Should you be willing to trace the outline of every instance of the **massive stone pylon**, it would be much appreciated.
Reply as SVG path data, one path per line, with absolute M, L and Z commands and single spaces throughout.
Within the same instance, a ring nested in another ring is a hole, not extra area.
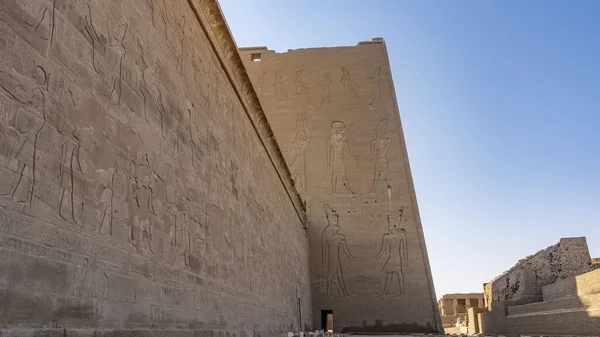
M 239 49 L 277 141 L 284 153 L 297 189 L 307 206 L 312 297 L 313 301 L 313 325 L 345 332 L 433 332 L 442 331 L 423 233 L 384 39 L 377 38 L 351 47 L 301 49 L 280 53 L 261 47 Z

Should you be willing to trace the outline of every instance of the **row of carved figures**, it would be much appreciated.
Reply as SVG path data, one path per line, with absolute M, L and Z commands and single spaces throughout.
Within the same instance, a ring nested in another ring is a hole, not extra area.
M 383 261 L 381 269 L 383 288 L 378 297 L 382 298 L 387 296 L 396 297 L 404 295 L 404 270 L 408 264 L 408 251 L 406 230 L 401 227 L 404 212 L 403 208 L 399 210 L 398 216 L 387 216 L 388 231 L 383 235 L 379 251 L 375 256 L 367 259 L 373 261 Z M 352 254 L 346 242 L 345 235 L 341 233 L 342 228 L 339 222 L 339 213 L 328 205 L 325 205 L 325 212 L 328 223 L 322 233 L 322 264 L 326 272 L 327 296 L 337 297 L 333 290 L 334 280 L 338 285 L 340 295 L 348 297 L 356 297 L 348 291 L 344 274 L 344 266 L 342 256 L 345 256 L 351 260 L 359 260 L 356 256 Z M 399 293 L 390 295 L 390 290 L 395 280 L 399 288 Z
M 331 181 L 330 184 L 330 193 L 334 194 L 338 193 L 338 184 L 342 183 L 345 193 L 352 194 L 357 193 L 351 188 L 346 171 L 346 163 L 349 162 L 357 163 L 358 161 L 350 150 L 346 136 L 345 123 L 341 121 L 334 121 L 331 125 L 330 135 L 326 142 L 327 166 Z M 389 125 L 389 121 L 386 118 L 377 125 L 375 138 L 371 139 L 370 149 L 370 153 L 363 161 L 374 161 L 374 165 L 373 178 L 370 190 L 366 193 L 376 193 L 383 182 L 388 192 L 391 188 L 391 177 L 389 171 L 388 158 L 388 154 L 391 143 L 391 139 L 387 136 Z M 303 195 L 306 188 L 306 152 L 311 143 L 307 139 L 307 134 L 305 130 L 299 130 L 296 134 L 296 138 L 288 149 L 284 151 L 288 153 L 288 162 L 292 176 L 298 189 L 300 194 Z
M 367 78 L 369 85 L 368 93 L 361 92 L 361 87 L 354 80 L 349 70 L 345 67 L 341 67 L 339 83 L 343 92 L 356 99 L 361 99 L 367 96 L 371 105 L 381 102 L 382 94 L 382 90 L 381 86 L 383 78 L 381 72 L 383 67 L 379 66 L 374 70 L 372 75 Z M 332 79 L 332 71 L 325 72 L 322 79 L 313 85 L 306 85 L 303 70 L 297 70 L 292 81 L 293 87 L 293 95 L 299 97 L 307 104 L 316 90 L 319 92 L 318 105 L 331 105 L 332 101 L 331 96 L 331 86 L 334 82 Z M 276 71 L 274 71 L 273 86 L 276 100 L 285 100 L 289 98 L 288 91 L 282 74 Z M 262 100 L 263 93 L 266 81 L 267 72 L 263 72 L 256 78 L 255 85 L 258 95 Z

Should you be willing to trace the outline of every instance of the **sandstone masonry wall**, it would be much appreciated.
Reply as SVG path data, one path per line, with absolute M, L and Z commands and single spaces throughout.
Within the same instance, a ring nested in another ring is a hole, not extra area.
M 484 291 L 487 307 L 491 307 L 491 302 L 506 301 L 514 301 L 520 303 L 528 303 L 542 301 L 542 287 L 563 279 L 586 272 L 591 269 L 592 262 L 585 237 L 579 238 L 562 238 L 558 244 L 549 247 L 521 260 L 512 268 L 484 285 Z
M 305 217 L 303 207 L 227 28 L 217 3 L 213 0 L 2 0 L 0 8 L 0 329 L 58 328 L 109 331 L 131 335 L 133 330 L 158 331 L 163 329 L 205 336 L 253 336 L 310 326 L 311 308 Z
M 333 330 L 344 332 L 433 332 L 442 330 L 426 249 L 385 43 L 381 38 L 349 47 L 315 48 L 292 50 L 280 53 L 262 47 L 241 49 L 241 54 L 278 142 L 281 146 L 298 190 L 307 205 L 314 325 L 323 329 L 327 313 L 333 313 Z

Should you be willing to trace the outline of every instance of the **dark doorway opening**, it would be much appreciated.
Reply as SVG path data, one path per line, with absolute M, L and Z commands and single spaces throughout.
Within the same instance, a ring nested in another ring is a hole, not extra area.
M 321 329 L 326 331 L 324 332 L 333 332 L 333 311 L 331 310 L 321 310 Z

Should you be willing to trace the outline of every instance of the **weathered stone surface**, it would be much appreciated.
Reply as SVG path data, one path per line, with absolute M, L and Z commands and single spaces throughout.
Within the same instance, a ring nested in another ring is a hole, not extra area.
M 468 309 L 468 315 L 467 319 L 468 323 L 468 333 L 471 335 L 481 334 L 479 319 L 479 314 L 484 312 L 488 312 L 486 307 L 472 307 Z
M 574 297 L 596 294 L 600 294 L 600 269 L 595 269 L 595 270 L 572 277 L 547 285 L 542 288 L 543 298 L 544 301 L 550 301 L 563 298 Z
M 599 269 L 600 267 L 600 258 L 592 258 L 592 269 Z
M 311 306 L 304 208 L 241 61 L 216 1 L 110 0 L 2 0 L 0 10 L 0 320 L 1 336 L 47 335 L 100 336 L 205 336 L 210 337 L 265 336 L 311 324 Z M 28 330 L 24 328 L 67 328 L 54 330 Z
M 576 335 L 597 335 L 600 330 L 600 269 L 589 271 L 592 267 L 585 238 L 564 238 L 557 244 L 521 261 L 512 269 L 490 284 L 486 284 L 486 294 L 493 291 L 488 312 L 478 313 L 478 326 L 476 330 L 484 333 L 511 334 Z M 507 290 L 507 297 L 497 295 L 497 287 L 501 288 L 505 286 Z M 525 279 L 525 283 L 523 275 L 534 275 Z M 506 280 L 499 284 L 497 280 Z
M 484 293 L 454 293 L 452 294 L 445 294 L 438 302 L 438 306 L 442 322 L 444 328 L 455 327 L 458 319 L 459 320 L 466 323 L 468 321 L 468 309 L 473 308 L 485 307 L 484 298 Z
M 264 47 L 240 49 L 242 56 L 277 140 L 282 148 L 297 189 L 307 205 L 313 304 L 313 325 L 320 327 L 329 309 L 333 311 L 334 330 L 345 332 L 441 332 L 441 327 L 424 239 L 385 45 L 381 38 L 350 47 L 303 49 L 277 53 Z
M 484 285 L 484 292 L 487 306 L 490 307 L 493 302 L 510 300 L 523 304 L 542 300 L 542 287 L 563 279 L 589 271 L 592 263 L 585 236 L 578 238 L 562 238 L 559 243 L 538 252 L 519 261 L 515 266 Z

